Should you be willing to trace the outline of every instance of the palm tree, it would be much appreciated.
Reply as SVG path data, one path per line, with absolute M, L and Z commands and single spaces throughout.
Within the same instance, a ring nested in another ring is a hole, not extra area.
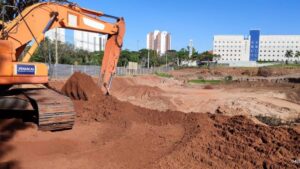
M 285 54 L 286 59 L 287 58 L 286 62 L 288 62 L 289 58 L 292 58 L 294 54 L 292 50 L 287 50 Z
M 297 58 L 298 62 L 299 61 L 300 55 L 300 51 L 296 51 L 295 56 L 293 57 Z

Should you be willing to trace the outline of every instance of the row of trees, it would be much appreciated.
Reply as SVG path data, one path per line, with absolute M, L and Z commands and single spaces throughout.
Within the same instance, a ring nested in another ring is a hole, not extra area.
M 286 50 L 285 56 L 287 59 L 288 60 L 291 58 L 296 58 L 294 59 L 299 60 L 300 56 L 300 51 L 293 52 L 293 50 L 288 50 L 287 52 Z
M 156 51 L 152 50 L 142 49 L 138 51 L 122 50 L 118 64 L 118 66 L 126 67 L 129 62 L 136 62 L 140 65 L 144 67 L 148 67 L 148 55 L 149 57 L 149 67 L 157 67 L 163 65 L 181 65 L 182 61 L 212 61 L 220 59 L 220 55 L 215 55 L 211 52 L 208 51 L 200 53 L 193 49 L 191 57 L 189 54 L 189 48 L 184 48 L 178 51 L 174 50 L 169 50 L 163 56 L 159 55 Z M 104 55 L 104 51 L 90 52 L 85 50 L 74 48 L 74 46 L 70 44 L 66 44 L 58 42 L 58 54 L 59 58 L 58 63 L 65 64 L 91 65 L 97 65 L 101 64 Z M 34 54 L 31 61 L 42 62 L 55 63 L 55 43 L 47 38 L 45 41 L 41 43 L 39 48 Z M 286 61 L 290 61 L 291 58 L 296 58 L 294 59 L 299 61 L 300 55 L 300 51 L 294 52 L 292 50 L 288 50 L 285 55 Z
M 118 66 L 127 66 L 129 62 L 138 62 L 141 66 L 146 67 L 148 66 L 148 55 L 149 57 L 149 67 L 155 67 L 167 64 L 181 64 L 181 62 L 185 60 L 202 61 L 211 61 L 218 56 L 211 54 L 213 53 L 208 52 L 198 53 L 194 48 L 191 58 L 189 55 L 189 48 L 178 50 L 169 50 L 163 55 L 159 55 L 156 51 L 152 50 L 142 49 L 138 51 L 122 50 L 118 64 Z M 97 65 L 101 64 L 103 58 L 104 52 L 100 51 L 94 52 L 89 52 L 85 50 L 74 48 L 74 46 L 70 44 L 58 42 L 58 57 L 58 63 L 65 64 L 75 64 L 82 65 L 80 64 L 91 65 Z M 55 43 L 49 39 L 45 39 L 40 45 L 39 49 L 33 54 L 32 61 L 41 62 L 55 63 Z

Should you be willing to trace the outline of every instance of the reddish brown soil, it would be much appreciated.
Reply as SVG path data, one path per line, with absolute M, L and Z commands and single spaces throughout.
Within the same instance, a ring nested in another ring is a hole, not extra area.
M 99 92 L 98 87 L 94 82 L 92 78 L 93 77 L 91 77 L 79 72 L 76 72 L 68 79 L 66 83 L 63 87 L 61 91 L 64 94 L 76 100 L 91 100 L 97 95 L 101 95 Z
M 171 168 L 247 168 L 299 168 L 300 164 L 293 162 L 300 158 L 300 136 L 299 127 L 294 129 L 286 127 L 270 127 L 256 124 L 245 116 L 236 116 L 232 117 L 202 113 L 185 113 L 173 111 L 157 111 L 135 106 L 127 102 L 121 102 L 114 97 L 101 94 L 100 90 L 86 75 L 81 74 L 70 81 L 78 86 L 86 93 L 88 100 L 73 100 L 77 114 L 76 124 L 73 130 L 52 133 L 36 131 L 36 129 L 22 129 L 26 126 L 11 130 L 9 125 L 0 125 L 1 135 L 10 134 L 5 140 L 0 140 L 1 150 L 0 168 L 2 162 L 4 167 L 15 168 L 73 168 L 127 168 L 131 169 L 148 168 L 160 168 L 164 169 Z M 54 88 L 59 89 L 61 85 L 54 83 Z M 26 130 L 18 132 L 16 130 Z
M 178 79 L 191 79 L 216 77 L 235 76 L 260 76 L 259 69 L 257 68 L 230 68 L 226 67 L 222 68 L 223 67 L 219 67 L 210 69 L 204 68 L 190 68 L 175 70 L 170 73 L 173 76 Z M 273 68 L 268 68 L 268 72 L 267 70 L 268 75 L 266 76 L 279 76 L 291 74 L 295 74 L 300 73 L 300 69 L 298 68 L 277 67 L 271 67 Z
M 154 126 L 180 125 L 184 130 L 182 138 L 173 144 L 173 148 L 169 150 L 155 160 L 142 167 L 143 161 L 137 161 L 130 165 L 139 168 L 236 168 L 261 168 L 265 167 L 280 168 L 298 168 L 300 165 L 293 164 L 291 160 L 300 158 L 299 154 L 300 150 L 300 133 L 295 130 L 281 127 L 277 128 L 258 125 L 243 116 L 229 117 L 219 115 L 203 114 L 187 114 L 171 111 L 161 112 L 138 107 L 126 102 L 121 102 L 111 96 L 106 96 L 99 94 L 91 100 L 87 101 L 74 101 L 79 120 L 82 122 L 89 122 L 94 121 L 112 124 L 120 130 L 125 130 L 135 123 Z M 90 88 L 91 83 L 81 83 L 83 89 Z M 138 158 L 131 154 L 131 149 L 124 153 L 133 158 Z M 146 145 L 151 144 L 146 137 L 143 143 Z M 114 137 L 114 133 L 112 133 L 106 137 Z M 139 154 L 140 159 L 144 154 Z

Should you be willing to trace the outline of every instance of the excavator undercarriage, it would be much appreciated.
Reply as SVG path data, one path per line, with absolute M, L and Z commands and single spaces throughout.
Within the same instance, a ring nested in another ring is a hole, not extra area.
M 51 89 L 44 87 L 35 88 L 18 87 L 14 87 L 6 91 L 0 93 L 0 112 L 5 113 L 12 111 L 18 111 L 21 113 L 28 113 L 19 115 L 20 117 L 24 117 L 31 120 L 39 125 L 39 130 L 46 131 L 54 131 L 61 130 L 72 129 L 75 119 L 76 114 L 74 110 L 73 103 L 71 99 Z

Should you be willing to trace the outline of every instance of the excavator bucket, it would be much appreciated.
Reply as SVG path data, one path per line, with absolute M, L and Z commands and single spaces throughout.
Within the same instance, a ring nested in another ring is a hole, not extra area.
M 106 94 L 109 94 L 109 90 L 111 86 L 113 77 L 116 72 L 116 70 L 121 50 L 123 44 L 123 40 L 125 32 L 125 22 L 123 18 L 120 18 L 117 23 L 118 30 L 118 34 L 111 35 L 109 36 L 106 44 L 105 51 L 102 63 L 100 76 L 99 83 L 100 81 L 100 86 L 105 89 Z
M 102 63 L 101 72 L 100 74 L 101 76 L 99 80 L 101 89 L 105 94 L 109 94 L 109 91 L 111 84 L 114 73 L 115 75 L 117 65 L 123 42 L 123 39 L 125 31 L 125 23 L 123 18 L 121 18 L 117 23 L 118 30 L 119 30 L 117 34 L 111 35 L 108 38 Z M 91 85 L 93 84 L 93 80 L 91 80 L 92 78 L 84 74 L 77 72 L 76 71 L 69 79 L 64 86 L 62 90 L 63 93 L 68 96 L 75 100 L 88 100 L 90 95 L 98 91 L 91 91 L 88 89 L 84 87 L 83 83 L 88 83 Z

